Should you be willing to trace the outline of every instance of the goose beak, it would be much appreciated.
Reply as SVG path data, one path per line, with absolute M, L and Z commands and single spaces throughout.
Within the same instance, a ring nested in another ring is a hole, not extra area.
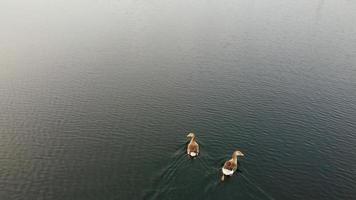
M 244 154 L 242 152 L 238 151 L 236 152 L 236 156 L 244 156 Z

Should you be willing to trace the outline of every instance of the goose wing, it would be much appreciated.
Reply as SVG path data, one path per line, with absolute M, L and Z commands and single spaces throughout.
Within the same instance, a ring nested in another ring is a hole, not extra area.
M 224 168 L 229 170 L 234 171 L 237 169 L 237 164 L 235 163 L 231 160 L 227 161 L 226 161 L 223 167 Z
M 198 155 L 199 151 L 199 146 L 196 142 L 194 143 L 189 143 L 188 146 L 188 153 L 193 152 L 197 153 Z

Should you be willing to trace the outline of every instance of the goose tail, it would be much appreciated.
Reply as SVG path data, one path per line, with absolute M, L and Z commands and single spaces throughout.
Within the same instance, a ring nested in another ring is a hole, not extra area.
M 197 153 L 195 152 L 190 152 L 190 154 L 189 155 L 193 157 L 197 156 Z

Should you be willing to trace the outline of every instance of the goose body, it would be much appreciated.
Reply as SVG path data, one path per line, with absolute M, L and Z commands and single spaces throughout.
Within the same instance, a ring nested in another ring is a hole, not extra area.
M 233 175 L 233 174 L 237 169 L 238 168 L 237 159 L 236 160 L 232 159 L 231 159 L 227 161 L 226 161 L 222 169 L 223 174 L 229 176 Z
M 199 146 L 197 142 L 196 141 L 196 137 L 194 133 L 190 133 L 186 136 L 191 139 L 190 140 L 190 141 L 187 146 L 187 154 L 192 157 L 194 157 L 198 156 L 199 152 Z
M 244 156 L 244 154 L 243 153 L 239 151 L 235 151 L 233 154 L 231 159 L 225 162 L 223 168 L 222 166 L 222 171 L 223 175 L 221 179 L 222 181 L 224 180 L 224 176 L 232 176 L 237 169 L 238 167 L 237 157 L 240 156 Z

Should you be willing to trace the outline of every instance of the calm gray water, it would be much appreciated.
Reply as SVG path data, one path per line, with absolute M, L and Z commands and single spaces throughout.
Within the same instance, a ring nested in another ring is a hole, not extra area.
M 0 0 L 0 199 L 7 200 L 157 200 L 238 199 L 297 200 L 304 199 L 323 200 L 356 199 L 356 4 L 353 0 L 89 0 L 28 0 Z M 240 171 L 224 183 L 220 183 L 219 168 L 237 147 L 247 155 L 241 161 Z M 195 132 L 201 145 L 201 156 L 191 161 L 185 156 L 186 133 Z

